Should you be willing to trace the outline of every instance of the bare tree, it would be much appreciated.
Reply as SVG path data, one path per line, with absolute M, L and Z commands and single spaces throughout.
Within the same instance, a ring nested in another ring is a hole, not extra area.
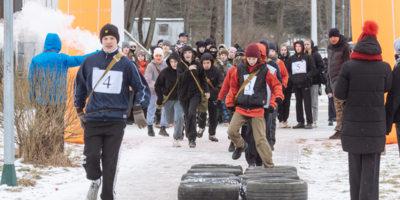
M 127 31 L 131 33 L 133 28 L 133 26 L 135 19 L 136 12 L 139 8 L 139 6 L 146 0 L 125 0 L 125 26 L 124 26 Z
M 139 7 L 138 24 L 138 29 L 139 43 L 144 44 L 143 39 L 143 30 L 142 26 L 143 24 L 144 8 L 144 0 L 141 0 L 138 7 Z
M 143 45 L 147 48 L 145 49 L 149 49 L 150 48 L 154 33 L 155 27 L 156 18 L 158 13 L 161 6 L 161 4 L 160 0 L 152 0 L 151 9 L 152 9 L 150 22 L 149 27 L 146 38 L 145 45 Z
M 210 34 L 210 38 L 212 38 L 215 42 L 217 31 L 217 14 L 218 16 L 217 9 L 217 0 L 212 0 L 212 9 L 211 24 L 210 28 L 211 28 Z
M 284 10 L 284 6 L 285 0 L 280 0 L 278 5 L 277 14 L 277 25 L 275 37 L 275 41 L 276 41 L 278 45 L 284 42 L 284 35 L 283 26 Z

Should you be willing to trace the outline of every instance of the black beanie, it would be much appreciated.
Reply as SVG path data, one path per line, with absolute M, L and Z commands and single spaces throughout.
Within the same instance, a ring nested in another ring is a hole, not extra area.
M 332 28 L 329 33 L 329 38 L 334 36 L 339 37 L 340 37 L 340 33 L 338 29 L 336 28 Z
M 210 60 L 212 64 L 214 61 L 214 57 L 209 53 L 204 53 L 201 58 L 201 62 L 202 64 L 204 60 Z
M 268 45 L 269 43 L 269 49 L 275 50 L 276 53 L 278 53 L 278 49 L 277 44 L 273 42 L 269 42 Z M 269 53 L 268 51 L 267 53 Z
M 106 26 L 105 24 L 101 30 L 100 35 L 100 41 L 102 44 L 102 38 L 109 35 L 113 36 L 117 39 L 117 43 L 119 43 L 119 34 L 118 29 L 115 25 L 111 24 L 106 24 Z
M 245 50 L 239 47 L 240 48 L 236 51 L 235 56 L 235 58 L 239 56 L 243 57 L 244 55 L 245 57 Z

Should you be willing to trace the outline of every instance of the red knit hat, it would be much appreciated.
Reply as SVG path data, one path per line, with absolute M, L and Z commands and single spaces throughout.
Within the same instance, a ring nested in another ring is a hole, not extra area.
M 362 29 L 363 32 L 361 34 L 358 39 L 358 43 L 359 42 L 363 39 L 368 36 L 371 36 L 377 39 L 378 30 L 379 28 L 378 24 L 374 21 L 370 20 L 366 21 L 365 21 L 363 26 Z
M 261 53 L 259 48 L 257 44 L 253 43 L 252 43 L 248 45 L 245 52 L 245 55 L 247 58 L 250 57 L 260 58 L 261 57 Z

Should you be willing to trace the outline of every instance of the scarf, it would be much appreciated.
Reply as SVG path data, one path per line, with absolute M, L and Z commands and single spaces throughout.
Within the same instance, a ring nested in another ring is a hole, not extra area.
M 360 53 L 356 51 L 353 51 L 350 56 L 350 59 L 353 60 L 366 60 L 373 61 L 375 60 L 382 61 L 383 59 L 381 54 L 376 55 L 372 55 Z

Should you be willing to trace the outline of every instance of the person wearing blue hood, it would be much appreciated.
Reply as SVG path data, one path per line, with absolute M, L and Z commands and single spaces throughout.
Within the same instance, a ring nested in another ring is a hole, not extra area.
M 42 110 L 46 112 L 54 111 L 54 113 L 60 113 L 60 108 L 62 113 L 66 112 L 67 89 L 67 82 L 68 70 L 69 68 L 79 66 L 83 61 L 87 55 L 81 56 L 69 56 L 60 52 L 62 45 L 61 41 L 58 35 L 54 33 L 49 33 L 46 37 L 43 52 L 32 59 L 29 69 L 28 79 L 30 86 L 29 94 L 30 98 L 35 104 L 38 110 L 37 115 Z M 64 125 L 64 114 L 58 114 L 55 118 L 57 124 Z M 59 139 L 62 139 L 60 151 L 63 152 L 64 131 L 63 130 Z

